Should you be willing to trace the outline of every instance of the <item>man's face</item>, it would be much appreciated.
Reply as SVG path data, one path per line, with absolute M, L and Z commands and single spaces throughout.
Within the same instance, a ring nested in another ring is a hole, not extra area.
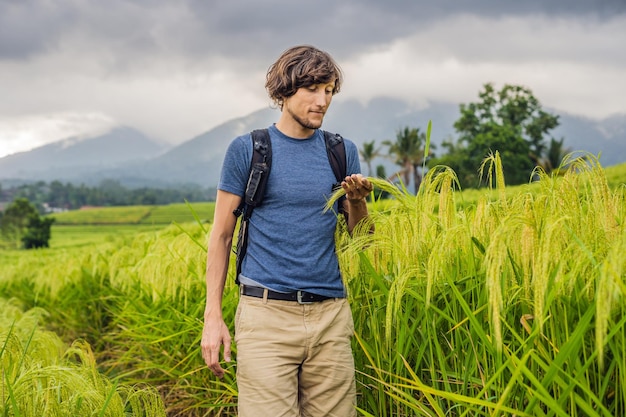
M 334 81 L 324 84 L 316 84 L 306 87 L 299 88 L 293 96 L 284 99 L 283 106 L 283 112 L 287 112 L 288 115 L 305 129 L 317 129 L 321 127 L 325 113 L 330 105 L 332 99 L 335 82 Z

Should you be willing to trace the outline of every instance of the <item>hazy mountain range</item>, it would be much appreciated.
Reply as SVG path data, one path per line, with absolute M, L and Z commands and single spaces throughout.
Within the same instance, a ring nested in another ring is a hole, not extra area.
M 59 181 L 95 185 L 104 179 L 115 179 L 127 186 L 165 186 L 186 183 L 194 183 L 204 187 L 214 187 L 217 183 L 224 153 L 232 138 L 255 128 L 266 127 L 277 120 L 280 111 L 268 108 L 228 121 L 179 145 L 168 148 L 131 127 L 120 127 L 100 136 L 89 138 L 70 138 L 34 149 L 0 158 L 0 181 L 28 180 Z M 363 142 L 374 140 L 381 146 L 383 140 L 394 139 L 397 130 L 405 126 L 418 127 L 423 131 L 432 119 L 432 143 L 437 145 L 447 138 L 457 138 L 452 125 L 460 116 L 458 104 L 434 103 L 424 109 L 413 109 L 404 102 L 393 99 L 380 98 L 365 104 L 354 101 L 335 101 L 325 119 L 324 128 L 341 134 L 361 147 Z M 626 114 L 598 121 L 551 111 L 560 116 L 560 126 L 552 132 L 556 139 L 565 138 L 564 144 L 566 148 L 600 154 L 603 167 L 626 162 Z M 373 165 L 384 164 L 389 175 L 395 168 L 392 162 L 380 158 Z

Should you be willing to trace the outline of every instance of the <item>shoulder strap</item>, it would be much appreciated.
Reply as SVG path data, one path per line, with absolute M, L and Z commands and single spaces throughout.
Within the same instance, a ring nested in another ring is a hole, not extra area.
M 325 131 L 324 132 L 327 153 L 329 161 L 337 182 L 332 187 L 333 191 L 337 190 L 341 185 L 341 183 L 347 175 L 347 160 L 344 141 L 342 136 L 336 132 L 335 134 Z M 340 213 L 344 213 L 343 206 L 344 195 L 339 201 L 338 210 Z
M 253 152 L 249 169 L 249 174 L 244 195 L 241 203 L 234 214 L 237 216 L 243 215 L 245 221 L 251 216 L 253 209 L 261 204 L 265 194 L 265 189 L 271 168 L 272 153 L 270 136 L 267 129 L 259 129 L 251 131 L 251 139 L 253 148 Z
M 239 228 L 237 243 L 235 248 L 236 260 L 236 273 L 235 282 L 239 284 L 238 276 L 240 275 L 243 259 L 247 251 L 248 222 L 254 208 L 261 204 L 265 194 L 265 190 L 271 167 L 272 156 L 271 147 L 271 140 L 267 129 L 260 129 L 251 131 L 251 138 L 253 150 L 245 192 L 241 202 L 237 209 L 233 212 L 237 217 L 242 216 Z

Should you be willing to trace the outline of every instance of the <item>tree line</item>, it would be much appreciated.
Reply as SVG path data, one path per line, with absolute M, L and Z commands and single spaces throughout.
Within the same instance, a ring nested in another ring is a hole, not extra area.
M 427 146 L 426 132 L 414 127 L 405 127 L 397 131 L 395 140 L 383 140 L 381 146 L 377 146 L 376 141 L 365 142 L 359 152 L 368 169 L 368 174 L 394 181 L 401 181 L 407 187 L 411 184 L 418 190 L 424 170 L 441 164 L 454 169 L 462 188 L 477 188 L 489 185 L 480 174 L 482 163 L 491 153 L 499 152 L 502 159 L 505 178 L 510 186 L 530 182 L 534 169 L 540 169 L 550 174 L 558 170 L 563 159 L 570 151 L 563 146 L 564 139 L 555 139 L 550 132 L 559 125 L 559 116 L 545 111 L 530 89 L 522 86 L 505 84 L 498 92 L 490 82 L 479 93 L 479 101 L 460 105 L 460 116 L 453 126 L 459 137 L 445 139 L 441 145 L 444 150 L 440 156 L 436 154 L 434 145 Z M 400 169 L 388 176 L 383 165 L 377 165 L 375 174 L 372 169 L 372 161 L 378 157 L 389 157 Z
M 6 188 L 0 187 L 0 201 L 10 202 L 23 197 L 33 204 L 40 213 L 56 210 L 66 210 L 77 209 L 84 206 L 119 206 L 142 205 L 164 205 L 172 203 L 206 201 L 214 201 L 216 190 L 212 188 L 204 189 L 196 185 L 185 185 L 168 188 L 154 188 L 144 187 L 131 189 L 123 186 L 119 181 L 111 180 L 104 180 L 96 186 L 77 185 L 55 181 L 48 183 L 43 181 Z
M 0 249 L 5 248 L 19 248 L 30 249 L 48 247 L 51 236 L 51 226 L 56 219 L 49 217 L 41 216 L 33 204 L 32 204 L 25 198 L 17 198 L 11 202 L 3 212 L 0 212 Z

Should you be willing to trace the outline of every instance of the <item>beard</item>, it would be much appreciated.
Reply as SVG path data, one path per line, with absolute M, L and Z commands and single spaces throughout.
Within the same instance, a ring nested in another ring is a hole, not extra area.
M 287 110 L 292 118 L 299 124 L 304 128 L 308 129 L 312 129 L 312 130 L 320 128 L 322 125 L 323 119 L 318 121 L 314 121 L 307 118 L 306 119 L 301 117 L 297 115 L 288 108 L 287 109 Z

